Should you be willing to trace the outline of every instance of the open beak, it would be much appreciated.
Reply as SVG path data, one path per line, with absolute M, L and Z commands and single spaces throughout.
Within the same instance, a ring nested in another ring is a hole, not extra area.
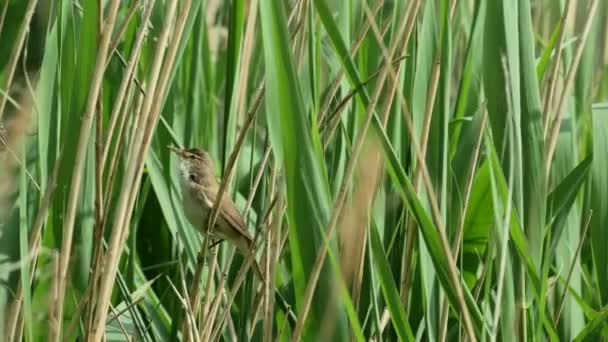
M 179 156 L 183 156 L 183 150 L 173 146 L 169 145 L 168 147 L 167 145 L 168 149 L 169 149 L 175 153 Z

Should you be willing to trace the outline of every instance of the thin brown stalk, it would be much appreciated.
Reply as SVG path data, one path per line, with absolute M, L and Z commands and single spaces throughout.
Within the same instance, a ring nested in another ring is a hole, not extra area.
M 585 44 L 592 26 L 598 6 L 598 0 L 594 0 L 591 5 L 586 23 L 578 46 L 566 78 L 565 84 L 560 97 L 557 108 L 550 133 L 547 138 L 549 141 L 547 148 L 547 152 L 545 160 L 545 169 L 548 175 L 551 169 L 551 165 L 561 126 L 563 113 L 566 102 L 569 96 L 570 91 L 574 83 L 574 79 L 584 50 Z
M 134 0 L 124 21 L 120 27 L 117 31 L 116 37 L 110 45 L 109 52 L 111 56 L 114 52 L 118 52 L 116 49 L 125 32 L 127 27 L 134 15 L 137 11 L 140 0 Z M 142 20 L 142 26 L 146 26 L 148 21 L 147 17 L 146 19 Z M 111 61 L 110 55 L 106 62 L 106 69 Z M 146 16 L 144 13 L 144 19 Z M 147 7 L 146 10 L 147 12 Z
M 144 39 L 147 34 L 147 25 L 142 25 L 137 32 L 129 63 L 127 69 L 120 86 L 114 106 L 106 136 L 104 140 L 105 144 L 99 147 L 100 156 L 97 163 L 96 173 L 99 173 L 99 177 L 103 177 L 104 171 L 110 169 L 105 188 L 105 192 L 100 190 L 96 193 L 101 196 L 100 201 L 102 207 L 101 212 L 96 224 L 94 235 L 94 241 L 102 242 L 103 232 L 103 228 L 107 219 L 111 193 L 113 189 L 118 163 L 118 155 L 122 149 L 122 135 L 124 130 L 124 126 L 129 112 L 131 101 L 133 95 L 129 96 L 125 99 L 126 94 L 131 94 L 132 82 L 134 75 L 134 69 L 139 57 Z M 87 291 L 91 295 L 86 316 L 86 330 L 90 332 L 92 329 L 94 310 L 96 303 L 98 283 L 103 267 L 101 262 L 103 255 L 103 244 L 99 243 L 94 245 L 93 260 L 91 276 Z M 106 169 L 106 164 L 113 133 L 115 129 L 116 122 L 121 111 L 123 112 L 119 125 L 113 157 L 110 163 L 110 167 Z M 144 23 L 148 21 L 151 15 L 153 6 L 151 5 L 144 10 Z M 124 110 L 122 109 L 123 99 L 125 103 Z
M 0 15 L 0 38 L 2 33 L 4 21 L 10 1 L 4 1 L 4 6 L 3 4 L 2 12 Z
M 186 277 L 183 265 L 179 263 L 179 268 L 181 279 L 182 295 L 178 297 L 180 297 L 185 314 L 186 319 L 182 331 L 182 335 L 185 341 L 186 340 L 200 341 L 200 337 L 196 326 L 196 322 L 194 310 L 192 305 L 188 300 L 188 288 L 185 282 Z
M 106 187 L 103 195 L 109 198 L 104 198 L 104 202 L 105 206 L 104 211 L 104 223 L 107 222 L 107 218 L 110 202 L 109 197 L 112 194 L 115 183 L 115 178 L 117 174 L 120 159 L 119 156 L 130 142 L 128 139 L 130 137 L 123 135 L 127 124 L 127 119 L 130 118 L 133 129 L 138 128 L 138 120 L 139 116 L 133 115 L 128 115 L 129 112 L 138 113 L 141 111 L 143 104 L 144 96 L 140 94 L 132 93 L 128 100 L 121 116 L 121 120 L 119 124 L 117 137 L 116 138 L 116 145 L 110 159 L 109 172 L 107 176 Z M 131 93 L 132 84 L 126 92 Z M 134 104 L 133 102 L 133 97 L 136 97 Z
M 275 210 L 275 216 L 268 230 L 267 255 L 265 259 L 266 263 L 264 266 L 267 273 L 265 305 L 264 340 L 268 342 L 272 341 L 273 323 L 274 323 L 273 316 L 274 300 L 270 290 L 275 288 L 275 277 L 277 266 L 279 263 L 279 251 L 281 239 L 281 230 L 283 209 Z M 269 193 L 277 193 L 278 199 L 277 206 L 280 208 L 285 208 L 284 183 L 277 185 L 277 167 L 271 167 L 271 183 L 273 186 Z M 279 191 L 275 190 L 277 186 Z
M 209 270 L 207 280 L 207 284 L 206 284 L 204 296 L 202 302 L 202 310 L 201 312 L 203 316 L 206 316 L 209 310 L 210 304 L 211 291 L 213 280 L 215 276 L 216 269 L 218 269 L 217 258 L 217 253 L 213 250 L 209 252 L 211 255 L 211 261 L 209 266 Z M 202 334 L 202 323 L 200 327 L 201 329 L 201 336 Z
M 244 40 L 243 38 L 242 55 L 240 63 L 238 84 L 240 85 L 237 92 L 237 114 L 244 111 L 246 93 L 248 81 L 250 73 L 249 71 L 251 64 L 251 58 L 254 48 L 256 23 L 258 11 L 258 0 L 249 1 L 249 4 L 247 22 Z
M 276 340 L 276 342 L 280 342 L 283 341 L 282 337 L 286 329 L 288 320 L 286 318 L 283 322 L 283 323 L 280 330 L 279 331 Z
M 104 205 L 100 221 L 96 227 L 94 234 L 94 241 L 102 242 L 103 228 L 106 222 L 110 204 L 110 197 L 114 187 L 114 183 L 120 154 L 125 143 L 122 139 L 125 126 L 131 107 L 131 101 L 134 95 L 131 91 L 133 84 L 133 70 L 132 63 L 139 58 L 142 43 L 147 33 L 147 26 L 141 26 L 137 33 L 131 59 L 128 70 L 124 77 L 115 102 L 115 106 L 110 121 L 110 125 L 107 130 L 113 132 L 117 123 L 113 120 L 120 115 L 116 114 L 122 110 L 122 115 L 119 124 L 115 147 L 113 155 L 110 161 L 110 167 L 106 168 L 107 156 L 112 137 L 112 133 L 108 134 L 105 139 L 106 143 L 103 149 L 101 160 L 97 165 L 102 174 L 109 168 L 109 173 L 105 187 L 105 191 L 101 193 L 102 197 L 101 203 Z M 102 271 L 103 244 L 99 243 L 94 245 L 93 260 L 93 268 L 91 274 L 91 280 L 89 283 L 91 299 L 87 312 L 87 332 L 92 330 L 94 310 L 96 304 L 98 281 Z M 145 10 L 144 19 L 147 20 L 150 18 L 152 6 L 151 5 Z M 121 106 L 125 94 L 132 94 L 126 98 L 126 102 L 123 108 L 118 110 Z M 136 109 L 140 109 L 142 96 L 139 96 L 139 105 L 136 105 Z M 124 84 L 128 84 L 126 90 L 121 88 Z
M 323 127 L 326 124 L 324 122 L 327 114 L 330 108 L 331 101 L 335 96 L 339 88 L 344 75 L 343 69 L 340 69 L 334 81 L 331 86 L 325 101 L 322 107 L 321 111 L 318 116 L 319 127 Z M 368 21 L 365 21 L 359 33 L 359 35 L 355 41 L 350 51 L 351 55 L 355 55 L 360 47 L 369 30 L 370 24 Z M 384 0 L 378 0 L 372 10 L 372 15 L 375 17 L 379 10 L 383 6 Z M 385 29 L 388 29 L 390 23 L 387 23 Z
M 96 134 L 94 138 L 95 142 L 95 171 L 94 218 L 94 231 L 93 235 L 96 241 L 102 241 L 103 237 L 104 218 L 104 211 L 103 172 L 101 165 L 102 152 L 103 120 L 102 116 L 103 112 L 101 106 L 102 93 L 100 92 L 98 104 L 98 109 L 96 115 Z M 89 275 L 93 281 L 89 282 L 87 289 L 93 291 L 97 279 L 95 270 L 99 265 L 98 260 L 101 253 L 103 244 L 99 243 L 93 243 L 93 259 L 94 263 Z M 86 303 L 90 303 L 91 312 L 95 304 L 94 297 L 91 298 L 83 297 L 80 302 Z M 87 327 L 90 327 L 92 320 L 91 314 L 89 318 Z M 78 311 L 78 315 L 73 315 L 72 320 L 76 320 L 76 316 L 80 316 L 81 311 Z
M 193 317 L 196 317 L 199 307 L 198 303 L 200 302 L 200 287 L 198 286 L 201 281 L 204 265 L 204 259 L 200 252 L 197 256 L 197 264 L 190 292 L 188 296 L 189 300 L 189 305 L 191 308 Z M 190 334 L 185 333 L 192 328 L 187 326 L 191 322 L 184 321 L 181 329 L 184 342 L 188 342 L 190 339 Z M 203 239 L 203 245 L 207 245 L 209 242 L 206 233 Z M 194 329 L 198 334 L 198 331 L 195 326 Z M 213 279 L 210 276 L 209 279 Z
M 456 11 L 457 5 L 459 4 L 459 0 L 451 0 L 450 17 L 452 19 L 453 19 Z
M 417 236 L 416 231 L 417 233 L 416 225 L 410 222 L 407 230 L 406 247 L 404 253 L 404 258 L 402 263 L 404 268 L 402 272 L 401 287 L 401 293 L 402 303 L 407 306 L 409 293 L 409 288 L 411 280 L 411 270 L 414 247 Z M 414 183 L 415 190 L 417 191 L 420 176 L 421 168 L 425 166 L 424 161 L 426 152 L 426 142 L 428 139 L 428 129 L 427 125 L 430 124 L 430 118 L 435 95 L 433 95 L 433 101 L 429 103 L 429 99 L 427 96 L 427 101 L 425 115 L 425 121 L 423 125 L 423 131 L 421 135 L 422 145 L 424 150 L 419 159 L 423 161 L 422 163 L 418 162 L 416 167 Z M 438 63 L 434 63 L 429 90 L 435 89 L 431 92 L 436 93 L 437 84 L 431 88 L 431 84 L 438 82 L 434 79 L 439 76 Z M 420 0 L 415 3 L 413 1 L 409 6 L 415 6 L 414 9 L 413 15 L 408 19 L 412 21 L 410 29 L 413 29 L 413 23 L 420 8 Z M 404 117 L 409 118 L 409 116 L 404 111 Z
M 14 46 L 9 60 L 4 70 L 4 78 L 5 82 L 2 87 L 2 89 L 10 89 L 17 66 L 21 52 L 23 49 L 29 26 L 35 10 L 38 0 L 29 0 L 26 11 L 17 35 L 16 42 Z M 0 123 L 2 120 L 6 103 L 7 97 L 7 95 L 0 96 Z M 6 12 L 6 9 L 2 10 Z
M 120 113 L 131 85 L 135 76 L 135 68 L 139 60 L 143 43 L 148 31 L 147 23 L 151 15 L 153 6 L 149 4 L 145 10 L 143 23 L 139 29 L 136 38 L 129 61 L 126 68 L 126 72 L 119 87 L 113 109 L 111 114 L 105 140 L 104 138 L 105 144 L 103 150 L 101 162 L 99 165 L 103 171 L 104 170 L 112 140 L 119 114 Z
M 432 68 L 428 91 L 427 101 L 425 107 L 424 121 L 420 138 L 420 150 L 422 163 L 417 163 L 413 181 L 414 191 L 419 192 L 422 180 L 422 170 L 424 162 L 426 159 L 426 153 L 430 128 L 440 73 L 440 63 L 437 59 Z M 417 239 L 418 231 L 415 220 L 409 218 L 407 228 L 406 245 L 403 264 L 404 269 L 402 273 L 402 286 L 401 291 L 402 303 L 407 306 L 409 299 L 409 291 L 412 273 L 411 271 L 414 246 Z
M 573 7 L 574 1 L 570 0 L 567 0 L 565 11 L 560 20 L 560 30 L 559 32 L 557 48 L 555 52 L 555 58 L 548 81 L 547 90 L 547 94 L 545 98 L 543 114 L 543 124 L 545 140 L 549 131 L 549 124 L 550 114 L 553 103 L 553 98 L 555 94 L 558 74 L 560 68 L 562 52 L 565 39 L 565 35 L 567 24 L 569 23 L 571 14 L 573 12 Z
M 203 341 L 209 341 L 211 337 L 212 331 L 214 324 L 214 319 L 217 319 L 217 312 L 218 312 L 222 294 L 226 291 L 226 274 L 222 272 L 220 275 L 220 279 L 217 286 L 217 293 L 215 293 L 215 297 L 211 304 L 205 321 L 203 325 L 201 336 Z M 230 248 L 226 264 L 230 265 L 234 256 L 235 252 L 235 248 Z M 229 266 L 226 267 L 228 270 Z
M 219 308 L 219 298 L 217 295 L 212 306 L 212 309 L 209 315 L 211 317 L 220 317 L 214 321 L 208 320 L 205 324 L 203 340 L 209 340 L 211 337 L 214 341 L 221 330 L 223 323 L 226 319 L 232 303 L 237 292 L 242 284 L 245 275 L 252 263 L 254 258 L 254 253 L 250 253 L 245 259 L 238 273 L 234 284 L 232 290 L 224 289 L 225 292 L 231 293 L 226 302 L 227 303 L 225 311 L 221 316 L 217 316 L 217 312 Z M 276 195 L 271 202 L 262 220 L 258 222 L 258 227 L 266 224 L 270 218 L 271 213 L 277 202 L 278 198 Z M 255 248 L 255 242 L 262 233 L 261 229 L 258 229 L 253 239 L 252 250 Z M 230 261 L 227 263 L 230 267 L 230 262 L 234 254 L 235 249 L 231 246 Z M 223 288 L 224 284 L 220 283 L 221 288 Z M 215 325 L 217 329 L 213 329 Z
M 569 286 L 576 264 L 577 259 L 580 254 L 581 250 L 587 234 L 590 224 L 593 211 L 589 210 L 583 232 L 572 260 L 564 286 L 564 290 L 561 296 L 558 306 L 558 310 L 555 317 L 553 321 L 555 327 L 557 327 L 565 304 L 566 297 L 569 291 Z
M 124 232 L 128 226 L 130 212 L 130 191 L 122 191 L 118 201 L 108 251 L 104 258 L 104 266 L 106 271 L 102 276 L 98 298 L 98 304 L 95 311 L 95 321 L 90 336 L 92 341 L 102 341 L 110 296 L 117 270 L 118 262 L 124 243 Z M 165 48 L 177 6 L 177 2 L 170 2 L 166 17 L 166 25 L 159 38 L 151 72 L 148 95 L 154 94 L 161 69 Z M 125 177 L 125 189 L 135 189 L 139 183 L 137 177 L 143 163 L 135 157 L 136 153 L 131 153 Z M 144 142 L 144 130 L 140 129 L 133 138 L 132 151 L 145 154 L 147 150 L 145 145 L 142 152 L 138 149 Z M 145 120 L 152 106 L 153 96 L 147 96 L 142 107 L 141 120 Z M 165 63 L 166 69 L 171 69 L 171 64 Z
M 254 195 L 256 193 L 263 175 L 264 175 L 265 166 L 269 159 L 272 150 L 271 149 L 270 145 L 266 145 L 265 152 L 259 167 L 258 173 L 256 175 L 252 184 L 251 191 Z M 247 216 L 250 207 L 251 208 L 254 196 L 249 196 L 243 212 L 243 216 Z
M 211 330 L 211 326 L 209 330 L 214 331 L 211 335 L 213 341 L 217 340 L 222 329 L 223 323 L 226 319 L 233 301 L 237 293 L 245 279 L 246 272 L 253 263 L 255 254 L 252 252 L 247 255 L 237 275 L 226 304 L 226 308 L 218 321 L 216 321 L 216 328 Z M 263 219 L 260 221 L 259 226 L 266 225 L 271 216 L 273 210 L 276 204 L 278 197 L 275 197 L 270 204 Z M 258 236 L 262 234 L 259 228 L 253 240 L 255 242 L 251 245 L 255 245 Z M 262 246 L 258 246 L 260 249 Z
M 324 149 L 327 149 L 335 132 L 341 122 L 339 115 L 346 107 L 346 106 L 354 97 L 360 91 L 380 74 L 384 67 L 382 64 L 378 69 L 365 80 L 361 82 L 361 84 L 344 96 L 336 106 L 332 113 L 326 116 L 326 120 L 319 124 L 319 131 L 330 130 L 326 135 L 324 145 Z M 401 63 L 405 58 L 405 56 L 401 56 L 394 59 L 392 63 L 399 69 Z M 387 116 L 383 115 L 383 120 Z M 332 125 L 328 129 L 327 125 Z
M 54 323 L 58 325 L 52 328 L 50 334 L 50 341 L 59 341 L 61 337 L 61 325 L 63 313 L 63 304 L 67 279 L 67 274 L 71 253 L 73 233 L 77 207 L 79 199 L 87 147 L 93 121 L 93 115 L 100 91 L 103 77 L 106 56 L 120 1 L 113 0 L 110 6 L 109 15 L 100 42 L 95 69 L 84 115 L 83 115 L 71 184 L 64 224 L 62 245 L 59 266 L 59 271 L 58 296 L 56 309 L 53 313 Z
M 452 249 L 454 258 L 457 259 L 461 248 L 465 221 L 472 187 L 475 174 L 475 169 L 477 165 L 481 145 L 484 134 L 487 116 L 487 110 L 484 104 L 484 110 L 481 118 L 481 122 L 478 136 L 475 144 L 473 147 L 473 157 L 470 162 L 467 177 L 466 183 L 463 195 L 463 205 L 455 238 L 452 244 Z M 448 302 L 444 300 L 442 307 L 442 311 L 440 325 L 440 329 L 438 337 L 438 341 L 445 341 L 447 334 L 448 312 Z

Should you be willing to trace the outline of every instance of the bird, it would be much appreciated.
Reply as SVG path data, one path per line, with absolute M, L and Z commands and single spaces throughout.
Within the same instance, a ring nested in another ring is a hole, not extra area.
M 182 205 L 186 217 L 193 226 L 203 233 L 208 233 L 208 221 L 219 191 L 219 185 L 214 173 L 215 167 L 213 160 L 208 152 L 199 148 L 186 148 L 182 149 L 171 146 L 167 147 L 179 157 L 178 167 L 179 181 L 182 194 Z M 246 257 L 253 252 L 253 239 L 248 230 L 244 219 L 235 204 L 229 196 L 223 196 L 216 221 L 212 234 L 235 245 L 237 251 Z M 265 282 L 262 270 L 258 262 L 253 258 L 254 270 L 260 281 Z

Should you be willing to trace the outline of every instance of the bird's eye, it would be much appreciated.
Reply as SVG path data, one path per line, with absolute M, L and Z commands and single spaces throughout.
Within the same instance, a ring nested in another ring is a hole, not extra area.
M 189 177 L 190 181 L 195 182 L 197 181 L 197 178 L 195 174 L 190 174 Z

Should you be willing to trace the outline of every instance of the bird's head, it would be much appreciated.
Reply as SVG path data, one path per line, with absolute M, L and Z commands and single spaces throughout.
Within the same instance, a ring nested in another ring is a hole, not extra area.
M 198 184 L 202 184 L 210 178 L 214 177 L 215 166 L 208 152 L 199 148 L 181 149 L 171 146 L 167 147 L 178 156 L 179 160 L 178 167 L 179 167 L 180 175 L 189 182 Z

